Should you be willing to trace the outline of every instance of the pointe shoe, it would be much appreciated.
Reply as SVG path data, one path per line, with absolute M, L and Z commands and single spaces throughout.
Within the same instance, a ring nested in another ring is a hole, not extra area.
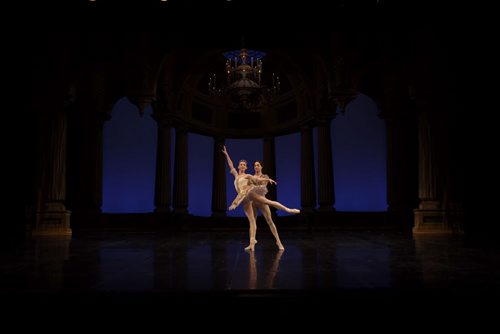
M 300 212 L 300 210 L 296 209 L 290 209 L 286 210 L 288 213 L 297 214 L 301 213 Z
M 278 243 L 277 241 L 276 245 L 277 245 L 279 250 L 281 251 L 285 249 L 281 242 Z
M 257 240 L 253 239 L 255 240 L 251 240 L 249 245 L 243 249 L 245 249 L 245 251 L 254 251 L 255 244 L 257 243 Z

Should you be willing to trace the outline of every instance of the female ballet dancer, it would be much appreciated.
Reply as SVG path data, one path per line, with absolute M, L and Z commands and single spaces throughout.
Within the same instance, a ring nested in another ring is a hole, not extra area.
M 228 209 L 233 211 L 239 204 L 243 203 L 243 209 L 249 221 L 249 245 L 244 249 L 247 250 L 253 251 L 254 247 L 257 242 L 255 238 L 256 232 L 256 222 L 252 203 L 261 204 L 265 204 L 290 213 L 297 214 L 301 211 L 297 209 L 291 209 L 276 201 L 271 201 L 262 195 L 262 188 L 257 187 L 259 182 L 268 182 L 272 184 L 277 184 L 273 179 L 250 175 L 245 173 L 247 166 L 246 160 L 240 160 L 238 164 L 238 173 L 236 170 L 225 146 L 223 146 L 223 152 L 226 158 L 231 173 L 235 178 L 234 184 L 237 192 L 237 195 Z
M 257 211 L 259 208 L 276 240 L 276 244 L 280 250 L 284 250 L 284 247 L 281 242 L 276 226 L 272 220 L 272 216 L 269 205 L 257 202 L 253 202 L 253 209 L 255 220 L 257 219 Z M 265 179 L 265 181 L 257 181 L 258 185 L 252 190 L 264 196 L 268 193 L 267 187 L 269 176 L 265 174 L 262 174 L 262 170 L 263 166 L 261 161 L 258 160 L 254 162 L 254 176 L 260 177 Z

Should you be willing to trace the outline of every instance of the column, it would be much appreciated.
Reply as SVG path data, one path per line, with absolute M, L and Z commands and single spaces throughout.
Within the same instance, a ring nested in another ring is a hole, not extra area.
M 311 126 L 306 125 L 301 128 L 301 200 L 302 212 L 307 213 L 314 212 L 316 204 L 316 197 L 315 180 L 314 165 L 313 142 L 313 134 Z
M 158 128 L 156 162 L 155 191 L 154 203 L 155 205 L 155 212 L 160 213 L 166 213 L 170 212 L 171 198 L 171 158 L 170 154 L 171 140 L 171 125 L 169 121 L 163 117 L 154 117 L 157 120 Z
M 331 119 L 323 119 L 319 121 L 318 130 L 318 197 L 319 211 L 326 212 L 330 212 L 334 211 L 333 205 L 335 200 L 333 172 L 331 135 L 330 132 L 330 127 Z
M 264 144 L 263 150 L 264 154 L 263 161 L 263 174 L 267 174 L 271 178 L 279 182 L 279 180 L 276 180 L 276 163 L 275 144 L 275 140 L 274 136 L 265 136 L 263 146 Z M 277 199 L 277 191 L 275 185 L 268 185 L 268 193 L 266 196 L 268 199 L 276 201 Z M 276 209 L 271 206 L 271 211 L 273 215 L 276 213 Z
M 449 173 L 451 166 L 447 166 L 448 153 L 448 132 L 447 127 L 449 120 L 447 116 L 449 105 L 447 86 L 448 82 L 446 69 L 441 70 L 441 60 L 436 52 L 435 46 L 438 42 L 433 34 L 427 30 L 415 36 L 415 64 L 414 91 L 416 110 L 418 121 L 418 189 L 419 203 L 418 208 L 414 210 L 413 234 L 436 233 L 450 233 L 454 231 L 447 221 L 446 209 L 444 211 L 445 178 Z
M 222 154 L 222 149 L 225 144 L 225 139 L 221 137 L 214 138 L 213 161 L 212 191 L 212 217 L 225 217 L 226 215 L 227 200 L 226 195 L 226 174 L 229 170 L 225 165 L 225 157 L 223 153 Z
M 64 203 L 66 199 L 66 180 L 67 116 L 66 111 L 62 108 L 59 110 L 55 110 L 50 114 L 48 119 L 43 123 L 41 131 L 44 135 L 44 144 L 41 148 L 41 164 L 39 200 L 39 206 L 37 211 L 36 224 L 34 230 L 32 231 L 33 235 L 71 235 L 70 219 L 71 212 L 67 210 Z
M 189 214 L 187 209 L 188 205 L 188 138 L 187 129 L 183 127 L 177 127 L 176 131 L 175 156 L 174 169 L 173 205 L 174 213 L 181 215 Z
M 433 125 L 429 118 L 430 110 L 420 110 L 418 122 L 419 146 L 418 148 L 419 160 L 418 164 L 419 170 L 418 193 L 420 202 L 418 209 L 414 209 L 415 223 L 413 230 L 413 234 L 426 233 L 447 233 L 454 232 L 447 226 L 445 218 L 446 216 L 438 197 L 437 188 L 438 158 L 437 160 L 436 135 L 434 132 Z

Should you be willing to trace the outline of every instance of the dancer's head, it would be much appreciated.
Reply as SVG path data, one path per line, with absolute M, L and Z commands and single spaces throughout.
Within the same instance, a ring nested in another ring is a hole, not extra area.
M 261 161 L 260 160 L 256 160 L 254 163 L 254 169 L 255 173 L 259 174 L 260 173 L 262 172 L 263 165 Z
M 238 165 L 238 169 L 243 172 L 247 169 L 247 161 L 243 159 L 241 160 L 240 160 Z

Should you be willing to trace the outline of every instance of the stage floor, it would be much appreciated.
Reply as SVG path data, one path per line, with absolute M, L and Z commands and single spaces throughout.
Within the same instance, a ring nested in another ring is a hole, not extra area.
M 12 249 L 1 251 L 0 291 L 3 303 L 10 303 L 9 308 L 26 312 L 26 304 L 31 309 L 43 310 L 45 306 L 63 308 L 83 305 L 91 310 L 152 308 L 156 311 L 173 308 L 179 312 L 189 311 L 238 313 L 250 310 L 255 306 L 261 311 L 269 310 L 282 312 L 328 314 L 339 308 L 346 313 L 394 311 L 408 309 L 408 315 L 424 306 L 427 315 L 456 308 L 458 312 L 466 310 L 477 310 L 488 303 L 497 303 L 500 292 L 500 250 L 466 245 L 460 236 L 423 236 L 416 238 L 410 234 L 396 231 L 285 230 L 278 227 L 285 250 L 279 251 L 267 226 L 259 225 L 255 253 L 243 250 L 248 242 L 248 230 L 240 228 L 197 231 L 184 231 L 124 229 L 99 229 L 83 230 L 69 239 L 55 238 L 27 239 Z M 216 308 L 215 303 L 222 303 L 224 308 Z

